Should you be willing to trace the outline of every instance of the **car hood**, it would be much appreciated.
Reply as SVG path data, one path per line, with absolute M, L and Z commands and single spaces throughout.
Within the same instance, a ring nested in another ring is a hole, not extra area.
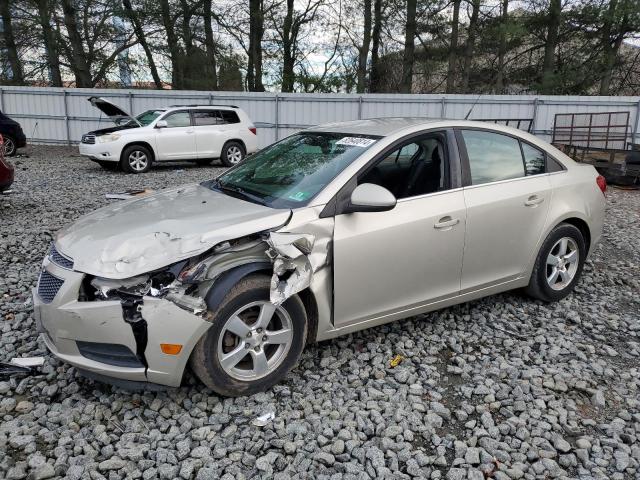
M 107 117 L 111 118 L 114 122 L 121 123 L 123 119 L 129 119 L 137 125 L 139 126 L 140 124 L 137 119 L 117 105 L 103 98 L 94 96 L 87 99 L 93 106 L 97 108 L 107 116 Z
M 56 248 L 74 261 L 74 270 L 97 276 L 115 279 L 122 279 L 142 274 L 200 254 L 221 242 L 283 226 L 291 216 L 291 210 L 274 209 L 231 197 L 198 184 L 193 184 L 161 191 L 141 198 L 124 201 L 102 208 L 80 218 L 73 224 L 59 232 L 56 238 Z
M 123 125 L 104 128 L 95 130 L 88 132 L 88 134 L 98 135 L 96 136 L 112 133 L 118 131 L 134 129 L 141 128 L 138 124 L 127 124 Z

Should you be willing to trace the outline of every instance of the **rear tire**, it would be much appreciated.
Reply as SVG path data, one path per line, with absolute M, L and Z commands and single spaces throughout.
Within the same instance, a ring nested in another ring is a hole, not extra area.
M 583 235 L 577 227 L 566 223 L 561 223 L 550 232 L 539 251 L 529 284 L 524 291 L 529 295 L 546 302 L 558 301 L 570 294 L 574 288 L 581 275 L 587 252 Z
M 223 147 L 221 156 L 221 160 L 224 166 L 229 167 L 235 166 L 243 161 L 246 156 L 246 151 L 244 147 L 240 142 L 234 141 L 228 141 Z
M 120 166 L 124 172 L 137 174 L 146 172 L 151 168 L 152 162 L 152 154 L 148 148 L 142 145 L 132 145 L 124 149 L 120 162 Z
M 114 171 L 116 170 L 118 166 L 118 162 L 104 161 L 99 161 L 97 162 L 104 170 Z
M 3 135 L 4 148 L 5 152 L 4 154 L 9 157 L 15 155 L 17 151 L 15 140 L 14 138 L 9 135 Z
M 199 379 L 212 390 L 224 396 L 248 395 L 267 390 L 280 381 L 298 362 L 306 342 L 307 330 L 307 317 L 303 303 L 297 295 L 291 297 L 281 305 L 277 307 L 269 302 L 270 277 L 265 275 L 251 275 L 240 280 L 231 290 L 215 310 L 209 310 L 207 317 L 213 324 L 195 346 L 190 359 L 191 368 Z

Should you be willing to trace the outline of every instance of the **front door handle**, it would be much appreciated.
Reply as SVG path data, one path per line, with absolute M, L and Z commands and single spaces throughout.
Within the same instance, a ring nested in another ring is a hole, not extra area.
M 450 216 L 446 216 L 439 219 L 439 220 L 434 226 L 435 229 L 446 230 L 448 230 L 459 223 L 461 221 L 458 219 L 454 219 Z
M 535 207 L 540 204 L 544 201 L 544 198 L 536 195 L 531 195 L 524 204 L 525 206 L 530 207 Z
M 184 133 L 191 134 L 192 134 L 196 131 L 193 129 L 189 129 L 191 130 L 188 130 Z

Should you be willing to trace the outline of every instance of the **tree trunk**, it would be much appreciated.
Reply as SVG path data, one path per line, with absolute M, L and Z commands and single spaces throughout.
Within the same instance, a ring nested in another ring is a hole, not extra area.
M 93 88 L 90 65 L 85 52 L 81 34 L 78 25 L 76 15 L 76 9 L 74 5 L 74 0 L 62 0 L 62 7 L 65 27 L 67 31 L 72 56 L 71 61 L 71 68 L 75 76 L 76 82 L 76 87 Z
M 454 93 L 455 89 L 455 75 L 457 59 L 459 28 L 459 13 L 461 0 L 453 0 L 453 11 L 452 26 L 449 49 L 447 77 L 446 82 L 446 93 Z
M 372 36 L 372 52 L 370 76 L 370 86 L 369 88 L 370 92 L 378 92 L 380 89 L 380 44 L 382 25 L 382 0 L 374 0 L 374 14 Z
M 162 20 L 167 36 L 167 43 L 169 50 L 172 68 L 172 87 L 175 89 L 184 89 L 183 53 L 179 46 L 173 22 L 171 16 L 170 8 L 168 0 L 159 0 Z
M 411 93 L 412 87 L 415 45 L 416 23 L 416 12 L 417 0 L 407 0 L 407 15 L 405 33 L 405 38 L 402 67 L 402 78 L 400 86 L 400 93 Z
M 505 60 L 507 45 L 507 36 L 508 10 L 509 0 L 502 0 L 502 6 L 499 37 L 498 58 L 498 64 L 495 88 L 495 92 L 499 94 L 503 93 L 505 88 Z
M 557 47 L 562 10 L 562 0 L 551 0 L 550 2 L 547 23 L 548 24 L 547 35 L 544 52 L 544 57 L 541 84 L 541 92 L 545 94 L 553 94 L 556 88 L 555 81 L 555 52 Z
M 49 9 L 49 0 L 37 0 L 38 15 L 38 19 L 43 35 L 43 41 L 47 60 L 47 64 L 50 78 L 51 86 L 56 87 L 63 87 L 62 82 L 56 37 L 51 25 L 51 13 Z
M 212 25 L 212 0 L 204 0 L 204 20 L 205 36 L 206 54 L 212 70 L 212 77 L 211 82 L 214 90 L 218 90 L 218 87 L 216 57 L 216 47 L 213 36 Z
M 470 18 L 467 39 L 465 45 L 462 78 L 461 93 L 469 93 L 469 82 L 471 66 L 478 26 L 478 17 L 481 4 L 481 0 L 472 0 L 472 13 Z
M 364 28 L 362 45 L 359 49 L 357 73 L 357 83 L 356 87 L 357 93 L 364 93 L 365 91 L 368 55 L 371 41 L 371 25 L 372 21 L 371 14 L 371 0 L 364 0 Z
M 294 63 L 293 40 L 293 26 L 294 4 L 294 0 L 287 0 L 287 9 L 283 25 L 282 42 L 283 40 L 283 58 L 282 81 L 281 92 L 293 92 L 294 84 Z
M 602 30 L 602 44 L 604 57 L 599 91 L 599 95 L 609 95 L 612 77 L 618 52 L 624 36 L 620 33 L 612 43 L 613 26 L 618 0 L 611 0 L 606 12 Z
M 145 34 L 137 14 L 133 9 L 130 0 L 123 0 L 123 5 L 126 13 L 133 26 L 134 31 L 145 53 L 151 74 L 155 85 L 158 90 L 163 88 L 162 82 L 159 76 L 158 71 L 149 46 L 146 40 Z
M 262 41 L 264 33 L 264 24 L 263 5 L 262 0 L 249 0 L 249 14 L 250 18 L 249 23 L 249 38 L 247 84 L 249 90 L 253 91 L 264 92 L 264 87 L 262 81 Z
M 12 75 L 11 81 L 15 84 L 22 84 L 24 81 L 22 68 L 17 49 L 13 32 L 11 10 L 9 0 L 0 0 L 0 16 L 2 17 L 4 42 Z

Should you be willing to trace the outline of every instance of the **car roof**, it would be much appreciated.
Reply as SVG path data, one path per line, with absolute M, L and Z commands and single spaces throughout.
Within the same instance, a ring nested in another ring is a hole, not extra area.
M 491 122 L 485 122 L 469 120 L 419 117 L 390 117 L 388 118 L 374 118 L 341 122 L 336 122 L 323 124 L 306 129 L 305 131 L 311 131 L 333 133 L 341 133 L 359 135 L 369 135 L 382 137 L 386 137 L 406 129 L 414 129 L 421 126 L 425 128 L 447 128 L 458 127 L 481 128 L 501 132 L 520 135 L 527 134 L 524 131 Z
M 178 108 L 202 109 L 206 109 L 214 107 L 217 109 L 223 109 L 236 110 L 240 107 L 233 105 L 227 105 L 205 104 L 179 104 L 177 105 L 171 105 L 167 108 L 171 109 Z

